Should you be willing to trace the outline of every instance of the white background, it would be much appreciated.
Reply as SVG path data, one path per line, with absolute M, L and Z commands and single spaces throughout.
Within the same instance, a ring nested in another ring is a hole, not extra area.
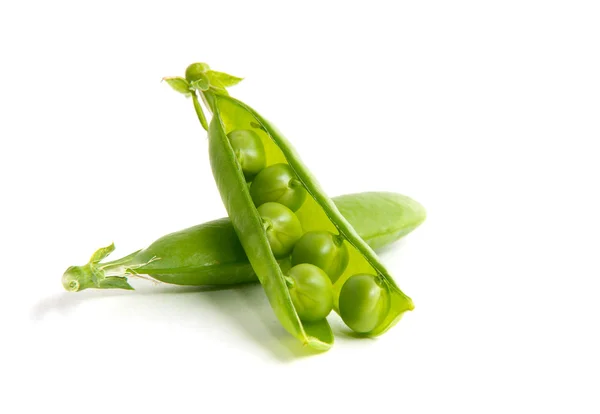
M 596 413 L 600 412 L 599 263 L 600 14 L 596 1 L 518 1 L 324 2 L 199 1 L 191 2 L 3 2 L 0 8 L 0 70 L 1 294 L 0 411 L 7 413 L 56 410 L 63 412 L 219 412 L 256 408 L 266 412 L 340 411 L 430 413 L 520 413 L 551 412 Z M 116 257 L 145 246 L 165 233 L 225 215 L 209 166 L 206 136 L 195 117 L 191 103 L 160 81 L 163 76 L 180 75 L 194 61 L 208 62 L 213 68 L 246 78 L 230 92 L 273 121 L 292 142 L 330 195 L 379 189 L 404 193 L 423 203 L 430 215 L 423 227 L 380 255 L 402 288 L 414 299 L 417 308 L 388 333 L 374 340 L 351 339 L 336 315 L 330 318 L 337 335 L 333 349 L 311 357 L 277 324 L 260 287 L 205 292 L 138 282 L 136 292 L 110 291 L 63 292 L 59 279 L 67 265 L 84 264 L 95 249 L 116 241 Z

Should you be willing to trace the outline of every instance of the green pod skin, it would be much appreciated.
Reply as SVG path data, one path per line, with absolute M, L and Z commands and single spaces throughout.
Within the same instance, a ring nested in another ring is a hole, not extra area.
M 350 277 L 342 286 L 339 297 L 339 313 L 345 324 L 357 333 L 362 334 L 370 332 L 374 329 L 384 320 L 388 313 L 390 304 L 388 287 L 380 280 L 375 276 L 367 274 L 358 274 Z
M 222 218 L 162 236 L 145 248 L 113 261 L 89 263 L 82 266 L 71 266 L 63 275 L 63 285 L 66 290 L 75 292 L 90 288 L 101 289 L 114 288 L 133 289 L 127 282 L 127 277 L 136 276 L 146 276 L 168 284 L 198 286 L 213 285 L 237 285 L 245 283 L 259 282 L 240 243 L 229 218 Z M 340 212 L 344 215 L 359 234 L 372 248 L 379 249 L 398 240 L 418 227 L 426 217 L 426 213 L 422 205 L 410 198 L 401 194 L 388 192 L 366 192 L 339 196 L 333 199 Z
M 227 134 L 232 147 L 241 166 L 244 175 L 247 181 L 251 181 L 253 177 L 266 167 L 266 157 L 264 147 L 260 138 L 253 130 L 235 130 Z
M 283 258 L 289 255 L 293 248 L 303 234 L 301 225 L 298 219 L 292 210 L 281 204 L 273 202 L 268 202 L 259 206 L 257 209 L 263 224 L 271 250 L 276 258 Z
M 416 229 L 426 218 L 426 211 L 422 205 L 409 197 L 400 194 L 388 192 L 366 192 L 362 193 L 339 196 L 332 199 L 340 212 L 356 231 L 360 237 L 373 249 L 379 249 L 398 240 Z M 389 220 L 384 226 L 382 214 L 390 214 Z M 346 203 L 360 205 L 360 208 L 347 208 Z
M 327 274 L 322 270 L 316 266 L 304 263 L 293 267 L 287 272 L 287 280 L 291 298 L 295 308 L 301 320 L 307 322 L 315 322 L 324 318 L 330 313 L 333 308 L 333 289 L 332 284 Z
M 312 231 L 304 234 L 294 247 L 291 258 L 291 265 L 295 266 L 302 263 L 307 263 L 315 265 L 325 271 L 334 284 L 348 266 L 349 256 L 348 248 L 344 241 L 343 237 L 331 233 L 327 231 Z
M 250 194 L 255 205 L 259 206 L 267 202 L 276 202 L 284 205 L 293 211 L 297 211 L 302 205 L 306 198 L 306 191 L 303 185 L 297 178 L 292 169 L 286 163 L 279 163 L 270 166 L 258 173 L 250 187 Z

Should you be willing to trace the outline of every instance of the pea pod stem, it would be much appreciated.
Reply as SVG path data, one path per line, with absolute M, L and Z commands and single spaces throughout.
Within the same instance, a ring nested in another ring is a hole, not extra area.
M 215 100 L 214 96 L 211 92 L 207 91 L 202 91 L 201 94 L 202 99 L 205 105 L 212 115 L 214 111 Z
M 193 103 L 196 113 L 201 125 L 204 129 L 206 131 L 208 131 L 208 126 L 207 121 L 202 108 L 198 99 L 197 93 L 193 90 L 191 94 L 193 102 Z
M 293 279 L 288 276 L 284 276 L 284 279 L 288 288 L 290 288 L 294 287 L 295 283 Z

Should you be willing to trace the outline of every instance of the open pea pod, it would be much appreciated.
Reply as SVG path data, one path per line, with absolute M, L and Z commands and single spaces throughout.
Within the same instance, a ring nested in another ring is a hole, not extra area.
M 226 134 L 249 122 L 257 122 L 253 117 L 248 117 L 249 113 L 242 119 L 237 116 L 237 102 L 224 96 L 214 95 L 212 101 L 213 117 L 208 129 L 210 161 L 216 183 L 231 221 L 249 260 L 265 291 L 272 307 L 277 317 L 286 330 L 309 346 L 318 350 L 328 350 L 335 339 L 326 318 L 313 322 L 302 322 L 294 307 L 283 272 L 273 253 L 260 216 L 253 202 L 242 170 Z
M 221 85 L 212 85 L 207 65 L 187 67 L 186 77 L 200 122 L 206 128 L 206 122 L 198 98 L 198 92 L 213 114 L 208 130 L 210 162 L 216 183 L 234 228 L 253 268 L 264 288 L 271 305 L 284 328 L 307 345 L 320 350 L 327 350 L 333 344 L 333 335 L 325 318 L 307 323 L 305 317 L 301 318 L 290 293 L 291 282 L 276 260 L 289 257 L 292 264 L 312 264 L 326 270 L 333 283 L 333 305 L 347 325 L 360 334 L 367 336 L 376 336 L 385 332 L 397 322 L 404 312 L 414 308 L 412 300 L 401 291 L 373 251 L 360 237 L 321 188 L 291 145 L 275 127 L 243 102 L 230 97 Z M 310 261 L 300 246 L 311 245 L 327 244 L 328 237 L 330 249 L 339 252 L 332 256 Z M 198 78 L 209 78 L 209 82 L 196 87 Z M 184 78 L 168 78 L 169 83 L 177 90 L 174 79 L 178 82 Z M 304 236 L 311 240 L 303 243 Z

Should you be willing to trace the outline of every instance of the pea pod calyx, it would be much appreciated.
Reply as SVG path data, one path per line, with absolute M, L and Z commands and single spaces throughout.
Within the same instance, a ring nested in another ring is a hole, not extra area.
M 164 77 L 163 80 L 174 90 L 187 96 L 191 96 L 193 100 L 195 109 L 203 129 L 208 130 L 208 126 L 205 115 L 197 97 L 196 92 L 205 92 L 220 95 L 228 95 L 227 87 L 234 86 L 244 79 L 222 72 L 211 70 L 208 64 L 200 62 L 190 64 L 186 69 L 184 77 Z
M 146 279 L 157 281 L 148 276 L 138 274 L 135 269 L 141 268 L 155 261 L 160 259 L 156 257 L 150 259 L 143 263 L 128 263 L 129 258 L 134 256 L 140 251 L 137 251 L 115 262 L 103 264 L 101 262 L 113 252 L 115 247 L 113 242 L 111 245 L 98 249 L 92 256 L 88 263 L 82 266 L 70 266 L 65 272 L 62 277 L 62 282 L 63 286 L 67 291 L 76 292 L 90 288 L 105 289 L 118 289 L 133 290 L 133 287 L 128 283 L 127 276 L 137 276 Z

